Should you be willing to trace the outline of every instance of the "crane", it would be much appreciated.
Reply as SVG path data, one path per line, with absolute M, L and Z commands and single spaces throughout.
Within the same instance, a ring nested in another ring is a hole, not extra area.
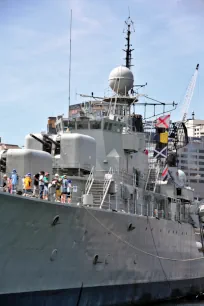
M 187 89 L 184 100 L 182 110 L 182 122 L 185 122 L 188 112 L 189 107 L 193 96 L 194 90 L 196 83 L 198 73 L 199 65 L 200 64 L 197 64 L 196 69 L 192 77 Z

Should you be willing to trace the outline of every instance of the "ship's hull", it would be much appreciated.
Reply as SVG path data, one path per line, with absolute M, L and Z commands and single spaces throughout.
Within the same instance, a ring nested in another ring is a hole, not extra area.
M 115 285 L 96 287 L 85 287 L 59 290 L 53 290 L 33 292 L 28 292 L 13 294 L 8 294 L 0 295 L 0 305 L 39 306 L 54 306 L 58 305 L 63 306 L 72 305 L 76 306 L 109 305 L 113 306 L 138 305 L 150 305 L 154 302 L 161 301 L 177 300 L 190 295 L 195 294 L 195 295 L 199 292 L 199 288 L 203 290 L 204 279 L 191 280 L 191 284 L 188 280 L 169 282 L 168 286 L 165 282 L 141 283 L 130 285 Z M 192 289 L 189 291 L 190 286 Z
M 197 258 L 202 256 L 197 249 L 193 229 L 190 224 L 182 224 L 173 221 L 156 219 L 116 212 L 112 212 L 95 209 L 57 204 L 4 194 L 0 194 L 0 304 L 27 305 L 118 305 L 133 302 L 137 303 L 154 301 L 184 296 L 192 292 L 198 293 L 204 289 L 204 263 L 203 259 L 188 261 L 189 258 Z

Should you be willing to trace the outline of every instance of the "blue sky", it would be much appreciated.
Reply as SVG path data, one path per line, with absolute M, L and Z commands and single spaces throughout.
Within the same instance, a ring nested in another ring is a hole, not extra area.
M 128 16 L 128 5 L 135 25 L 135 32 L 132 37 L 134 64 L 133 70 L 136 84 L 149 83 L 144 92 L 154 98 L 168 102 L 175 101 L 181 103 L 190 79 L 197 63 L 200 63 L 200 71 L 189 114 L 194 110 L 197 118 L 204 119 L 204 89 L 202 85 L 204 80 L 204 0 L 198 0 L 65 0 L 0 0 L 0 39 L 1 43 L 0 54 L 0 134 L 3 142 L 24 144 L 24 136 L 29 133 L 46 130 L 47 117 L 62 114 L 67 114 L 68 98 L 69 48 L 69 34 L 70 8 L 73 12 L 72 54 L 71 104 L 82 102 L 75 92 L 89 94 L 93 91 L 97 95 L 103 95 L 108 86 L 108 77 L 111 70 L 118 65 L 123 64 L 124 55 L 122 51 L 125 42 L 123 33 L 124 21 Z M 173 114 L 176 119 L 181 118 L 181 110 L 179 109 Z

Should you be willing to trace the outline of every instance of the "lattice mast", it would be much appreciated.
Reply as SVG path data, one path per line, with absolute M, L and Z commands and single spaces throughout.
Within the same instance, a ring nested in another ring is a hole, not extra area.
M 127 48 L 122 50 L 126 53 L 125 60 L 125 66 L 130 69 L 133 65 L 131 64 L 132 56 L 132 51 L 134 51 L 135 50 L 131 48 L 132 46 L 132 44 L 130 42 L 131 33 L 134 32 L 135 32 L 134 25 L 133 21 L 131 20 L 130 15 L 127 20 L 125 22 L 125 27 L 123 33 L 126 33 L 126 40 L 127 42 L 125 46 Z

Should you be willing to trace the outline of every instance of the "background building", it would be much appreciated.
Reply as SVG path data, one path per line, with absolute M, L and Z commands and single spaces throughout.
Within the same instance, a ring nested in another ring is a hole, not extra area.
M 54 117 L 48 117 L 47 130 L 48 134 L 56 134 L 56 119 L 58 118 Z
M 15 149 L 19 149 L 21 148 L 17 145 L 11 144 L 1 143 L 0 141 L 0 150 Z
M 185 147 L 179 150 L 178 159 L 179 164 L 178 165 L 180 169 L 184 171 L 187 177 L 187 179 L 188 185 L 195 189 L 195 193 L 196 197 L 200 199 L 204 199 L 204 137 L 190 137 L 189 140 L 189 144 Z
M 204 120 L 191 119 L 186 122 L 186 126 L 188 131 L 188 136 L 191 137 L 200 137 L 204 136 Z

